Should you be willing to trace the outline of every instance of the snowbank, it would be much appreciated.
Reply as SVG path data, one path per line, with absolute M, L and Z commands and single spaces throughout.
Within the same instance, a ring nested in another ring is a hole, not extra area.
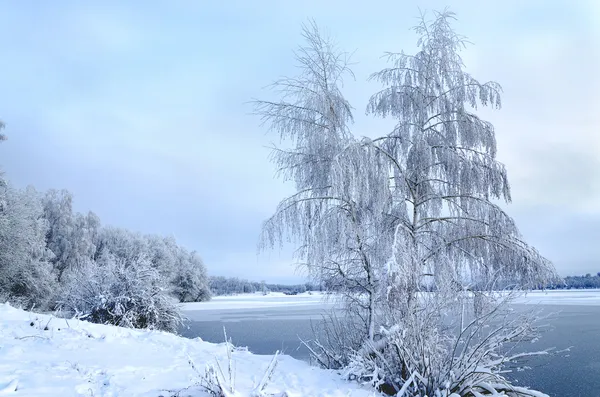
M 144 396 L 149 397 L 168 396 L 199 381 L 199 377 L 188 363 L 188 354 L 202 373 L 206 364 L 220 360 L 222 366 L 226 365 L 226 344 L 212 344 L 199 339 L 191 340 L 163 332 L 133 330 L 72 320 L 66 320 L 16 309 L 6 304 L 0 304 L 0 395 L 45 397 L 50 396 Z M 343 381 L 335 372 L 318 369 L 288 356 L 281 356 L 271 384 L 265 392 L 274 393 L 286 391 L 290 397 L 300 396 L 331 397 L 343 396 L 366 397 L 374 394 L 354 384 Z M 235 351 L 232 356 L 236 366 L 236 389 L 241 392 L 252 389 L 260 380 L 272 357 L 255 355 L 245 351 Z M 200 396 L 208 395 L 196 388 L 192 388 L 181 395 Z

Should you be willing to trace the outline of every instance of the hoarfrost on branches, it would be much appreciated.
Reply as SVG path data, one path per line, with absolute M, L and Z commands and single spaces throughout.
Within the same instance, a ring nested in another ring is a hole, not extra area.
M 304 262 L 311 275 L 326 282 L 331 290 L 346 292 L 347 308 L 360 317 L 370 338 L 375 334 L 375 302 L 378 296 L 377 285 L 378 271 L 388 255 L 383 247 L 386 242 L 391 245 L 392 235 L 379 233 L 384 229 L 389 229 L 392 220 L 389 215 L 393 197 L 387 186 L 387 165 L 381 152 L 354 138 L 349 128 L 353 120 L 352 109 L 341 93 L 344 75 L 352 75 L 348 67 L 348 55 L 338 50 L 333 41 L 322 37 L 314 23 L 303 27 L 303 35 L 308 44 L 296 52 L 301 72 L 298 77 L 279 80 L 273 86 L 281 96 L 280 102 L 256 101 L 256 111 L 269 126 L 280 134 L 280 138 L 292 141 L 295 147 L 289 149 L 273 148 L 273 159 L 284 179 L 294 180 L 298 192 L 280 203 L 275 214 L 264 225 L 263 243 L 270 245 L 283 240 L 286 232 L 300 243 L 297 254 Z M 367 296 L 366 300 L 352 299 L 358 294 Z
M 377 148 L 389 157 L 393 175 L 394 198 L 405 202 L 406 211 L 399 212 L 395 234 L 395 258 L 391 263 L 391 277 L 412 277 L 403 281 L 404 287 L 417 292 L 419 281 L 424 277 L 431 277 L 438 292 L 454 293 L 455 286 L 470 280 L 477 282 L 479 288 L 498 288 L 501 281 L 515 283 L 523 287 L 532 287 L 552 274 L 552 267 L 538 252 L 523 241 L 513 221 L 493 200 L 510 200 L 510 190 L 504 165 L 496 161 L 496 143 L 493 125 L 479 118 L 474 112 L 478 105 L 500 107 L 500 86 L 494 82 L 480 83 L 463 70 L 464 66 L 458 51 L 467 44 L 465 39 L 453 32 L 449 22 L 455 18 L 451 12 L 438 14 L 434 23 L 421 22 L 415 29 L 419 36 L 420 51 L 416 55 L 390 54 L 389 58 L 393 66 L 372 75 L 372 79 L 381 82 L 385 88 L 371 97 L 367 112 L 384 117 L 392 117 L 398 122 L 392 132 L 374 141 Z
M 181 317 L 175 301 L 166 292 L 166 282 L 161 279 L 157 270 L 152 267 L 148 259 L 140 257 L 127 263 L 105 250 L 95 263 L 90 262 L 68 275 L 62 300 L 58 303 L 61 309 L 74 314 L 79 318 L 98 323 L 116 325 L 131 328 L 137 328 L 156 329 L 175 332 L 181 324 Z
M 39 199 L 39 195 L 31 186 L 23 190 L 17 189 L 9 185 L 0 186 L 0 294 L 3 298 L 28 308 L 35 307 L 45 307 L 49 302 L 55 283 L 53 268 L 49 261 L 52 257 L 52 253 L 46 247 L 44 238 L 48 226 L 42 215 L 42 209 Z
M 86 215 L 79 213 L 73 213 L 71 192 L 65 191 L 49 190 L 42 199 L 42 203 L 44 210 L 44 217 L 48 223 L 48 229 L 46 233 L 46 245 L 54 254 L 51 262 L 57 273 L 59 283 L 65 271 L 73 270 L 83 265 L 87 259 L 93 257 L 96 250 L 95 242 L 97 241 L 100 225 L 100 220 L 92 211 Z
M 500 199 L 510 203 L 510 190 L 505 166 L 497 161 L 494 127 L 475 113 L 478 106 L 501 107 L 501 87 L 495 82 L 481 83 L 465 71 L 459 52 L 468 42 L 450 28 L 455 14 L 444 10 L 431 23 L 423 17 L 416 30 L 420 50 L 414 55 L 387 54 L 391 66 L 370 76 L 383 87 L 369 99 L 367 113 L 396 120 L 396 127 L 374 139 L 358 139 L 352 132 L 352 109 L 341 93 L 343 75 L 350 75 L 346 54 L 338 50 L 330 39 L 322 37 L 314 23 L 302 29 L 307 44 L 295 53 L 301 70 L 298 77 L 280 79 L 273 84 L 280 101 L 256 101 L 256 112 L 291 148 L 273 148 L 273 160 L 283 178 L 295 182 L 296 193 L 280 202 L 274 215 L 264 223 L 262 242 L 264 248 L 286 240 L 298 242 L 297 256 L 313 277 L 341 296 L 348 312 L 342 320 L 330 317 L 324 339 L 315 341 L 310 349 L 322 365 L 345 368 L 348 376 L 401 395 L 491 395 L 502 392 L 516 396 L 530 395 L 526 390 L 512 387 L 501 375 L 502 365 L 513 357 L 501 355 L 500 347 L 535 334 L 532 317 L 514 324 L 502 315 L 508 295 L 495 292 L 510 286 L 513 291 L 530 289 L 554 276 L 552 264 L 524 242 L 514 222 L 499 205 Z M 495 321 L 500 324 L 487 333 L 488 323 Z

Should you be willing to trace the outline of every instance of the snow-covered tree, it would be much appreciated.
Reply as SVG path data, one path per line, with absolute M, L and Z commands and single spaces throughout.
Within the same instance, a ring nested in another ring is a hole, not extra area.
M 208 278 L 205 266 L 199 255 L 194 251 L 190 253 L 186 249 L 180 248 L 176 264 L 171 281 L 172 288 L 174 296 L 178 298 L 180 302 L 196 302 L 207 301 L 211 297 Z
M 35 306 L 45 310 L 53 294 L 55 276 L 52 270 L 52 266 L 48 261 L 52 255 L 50 251 L 46 249 L 45 238 L 47 223 L 43 217 L 40 196 L 33 188 L 29 187 L 24 190 L 15 189 L 9 185 L 0 186 L 0 294 L 11 301 L 29 308 Z
M 500 86 L 494 82 L 480 83 L 465 71 L 459 52 L 466 44 L 465 39 L 454 32 L 450 25 L 453 13 L 440 13 L 432 24 L 424 20 L 415 29 L 419 37 L 420 50 L 416 55 L 390 54 L 391 67 L 373 75 L 372 79 L 380 82 L 386 87 L 370 99 L 368 111 L 383 117 L 393 117 L 398 123 L 392 132 L 374 141 L 372 145 L 388 157 L 393 177 L 393 195 L 404 209 L 397 212 L 395 256 L 390 274 L 399 293 L 404 295 L 401 305 L 409 306 L 423 278 L 431 279 L 438 293 L 455 294 L 456 286 L 476 282 L 492 288 L 503 278 L 527 287 L 550 275 L 552 268 L 547 261 L 523 241 L 513 221 L 495 201 L 500 199 L 510 202 L 510 190 L 504 165 L 496 161 L 496 143 L 493 125 L 474 114 L 478 106 L 500 107 Z
M 7 139 L 6 135 L 1 132 L 5 127 L 5 125 L 0 119 L 0 142 L 4 141 Z M 6 183 L 4 179 L 4 172 L 0 170 L 0 187 L 4 187 Z
M 123 229 L 111 227 L 100 228 L 100 219 L 90 211 L 87 215 L 73 212 L 71 192 L 51 190 L 41 197 L 32 187 L 22 191 L 11 187 L 2 180 L 0 184 L 0 298 L 30 308 L 53 309 L 59 306 L 68 311 L 84 315 L 88 320 L 132 327 L 156 328 L 174 331 L 180 319 L 175 301 L 202 301 L 210 298 L 206 268 L 196 251 L 191 253 L 178 245 L 174 239 L 151 235 L 146 236 Z
M 241 279 L 234 277 L 227 278 L 222 276 L 209 276 L 209 288 L 212 295 L 229 295 L 247 293 L 254 293 L 260 290 L 260 282 L 251 282 L 245 279 Z
M 504 362 L 512 358 L 501 355 L 501 346 L 531 336 L 535 331 L 529 318 L 502 322 L 498 327 L 486 328 L 492 320 L 504 319 L 505 296 L 494 293 L 509 283 L 514 290 L 531 288 L 555 275 L 551 264 L 523 241 L 513 221 L 499 205 L 500 200 L 510 201 L 510 190 L 505 167 L 496 160 L 496 144 L 493 126 L 475 113 L 478 106 L 500 107 L 500 86 L 495 82 L 481 83 L 466 72 L 459 53 L 467 42 L 449 26 L 454 17 L 451 12 L 442 12 L 430 23 L 424 18 L 416 28 L 420 50 L 414 55 L 388 54 L 392 65 L 371 77 L 385 86 L 369 100 L 368 113 L 397 120 L 395 128 L 374 139 L 358 139 L 350 132 L 351 108 L 340 92 L 341 77 L 347 70 L 344 56 L 327 40 L 322 38 L 314 25 L 303 30 L 308 45 L 299 49 L 300 77 L 278 80 L 274 85 L 282 97 L 279 101 L 257 101 L 257 112 L 284 141 L 292 142 L 292 149 L 274 148 L 273 157 L 284 179 L 294 181 L 297 192 L 280 203 L 274 216 L 265 223 L 263 240 L 268 246 L 289 236 L 300 244 L 297 254 L 314 276 L 331 289 L 341 292 L 349 311 L 345 317 L 328 322 L 328 345 L 318 342 L 315 353 L 322 364 L 346 368 L 348 376 L 406 396 L 444 395 L 477 396 L 503 392 L 515 396 L 526 396 L 530 392 L 513 387 L 500 373 Z
M 134 263 L 140 258 L 146 258 L 153 268 L 160 274 L 161 278 L 167 281 L 169 292 L 182 301 L 201 301 L 208 300 L 210 296 L 205 266 L 197 253 L 191 253 L 182 247 L 177 245 L 174 239 L 155 236 L 147 236 L 124 229 L 109 227 L 101 230 L 97 244 L 101 252 L 107 251 L 126 264 Z
M 72 194 L 66 190 L 59 191 L 50 189 L 43 198 L 44 217 L 48 222 L 49 226 L 46 236 L 46 245 L 53 253 L 55 257 L 51 260 L 58 275 L 58 282 L 62 280 L 64 272 L 81 266 L 92 258 L 97 250 L 93 241 L 97 241 L 100 225 L 99 218 L 91 212 L 86 215 L 72 212 Z
M 382 153 L 354 138 L 349 128 L 353 121 L 352 108 L 343 96 L 341 90 L 344 76 L 353 76 L 348 67 L 348 55 L 339 50 L 331 39 L 322 37 L 314 23 L 303 27 L 303 35 L 308 45 L 299 48 L 296 58 L 300 68 L 300 76 L 278 80 L 272 87 L 282 96 L 280 101 L 256 101 L 256 112 L 269 127 L 277 132 L 282 140 L 291 142 L 292 148 L 273 148 L 273 159 L 284 179 L 295 182 L 297 193 L 279 203 L 275 215 L 264 224 L 262 242 L 266 247 L 285 240 L 286 232 L 299 243 L 298 256 L 314 278 L 325 281 L 330 288 L 344 294 L 348 309 L 361 318 L 365 331 L 372 340 L 375 332 L 375 312 L 379 273 L 389 254 L 384 247 L 391 247 L 392 233 L 381 233 L 381 229 L 390 229 L 392 198 L 387 185 L 387 164 Z M 367 300 L 355 298 L 366 294 Z
M 5 141 L 7 138 L 5 134 L 4 133 L 0 133 L 0 141 Z M 5 124 L 0 120 L 0 131 L 1 131 L 5 128 Z
M 60 275 L 69 265 L 69 258 L 72 251 L 72 233 L 74 226 L 72 206 L 72 195 L 66 190 L 59 191 L 55 190 L 51 190 L 46 193 L 42 200 L 44 216 L 48 224 L 48 229 L 46 233 L 46 245 L 54 254 L 53 262 Z
M 142 257 L 148 258 L 150 251 L 148 245 L 148 241 L 142 234 L 130 231 L 126 229 L 113 227 L 103 227 L 98 235 L 98 240 L 96 243 L 97 248 L 96 255 L 97 257 L 105 251 L 109 252 L 113 255 L 126 263 L 132 262 Z
M 181 323 L 180 312 L 175 302 L 168 293 L 167 281 L 163 279 L 147 258 L 142 256 L 126 261 L 107 251 L 103 250 L 96 262 L 89 261 L 86 265 L 67 273 L 64 290 L 58 306 L 63 310 L 73 314 L 82 319 L 97 323 L 110 324 L 132 328 L 155 329 L 176 332 Z
M 173 237 L 164 237 L 156 235 L 147 235 L 145 237 L 147 241 L 149 259 L 154 267 L 165 277 L 171 279 L 175 273 L 177 265 L 177 258 L 179 247 L 177 243 Z

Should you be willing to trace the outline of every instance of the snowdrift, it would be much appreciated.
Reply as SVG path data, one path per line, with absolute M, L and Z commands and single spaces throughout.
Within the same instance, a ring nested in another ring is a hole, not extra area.
M 200 381 L 199 375 L 189 364 L 190 357 L 199 371 L 204 372 L 205 366 L 218 360 L 224 369 L 227 365 L 227 344 L 213 344 L 197 339 L 191 340 L 164 332 L 135 330 L 59 318 L 16 309 L 7 304 L 0 304 L 0 395 L 19 397 L 28 396 L 42 397 L 71 396 L 123 396 L 168 397 Z M 372 391 L 342 380 L 337 373 L 313 367 L 289 356 L 281 355 L 271 381 L 265 389 L 266 394 L 287 393 L 288 397 L 311 396 L 333 397 L 342 396 L 365 397 L 374 395 Z M 235 350 L 232 357 L 235 367 L 237 396 L 247 396 L 261 380 L 273 357 L 256 355 L 247 351 Z M 208 396 L 201 388 L 191 387 L 178 396 Z

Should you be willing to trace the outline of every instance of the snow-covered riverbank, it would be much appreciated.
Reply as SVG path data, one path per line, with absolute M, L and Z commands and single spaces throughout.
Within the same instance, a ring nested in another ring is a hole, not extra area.
M 188 355 L 192 359 L 199 371 L 204 373 L 205 364 L 214 363 L 217 358 L 226 369 L 226 344 L 213 344 L 196 339 L 192 340 L 161 332 L 139 331 L 72 320 L 66 320 L 16 309 L 6 304 L 0 304 L 0 395 L 19 397 L 94 396 L 122 396 L 167 397 L 199 381 L 199 374 L 190 367 Z M 285 392 L 290 396 L 341 396 L 366 397 L 374 395 L 356 384 L 343 381 L 336 373 L 311 367 L 306 363 L 287 356 L 280 356 L 273 380 L 265 390 L 271 394 Z M 240 392 L 239 396 L 246 396 L 261 379 L 273 356 L 255 355 L 245 351 L 235 351 L 232 356 L 236 366 L 236 389 Z M 179 396 L 208 396 L 197 387 L 188 390 Z

